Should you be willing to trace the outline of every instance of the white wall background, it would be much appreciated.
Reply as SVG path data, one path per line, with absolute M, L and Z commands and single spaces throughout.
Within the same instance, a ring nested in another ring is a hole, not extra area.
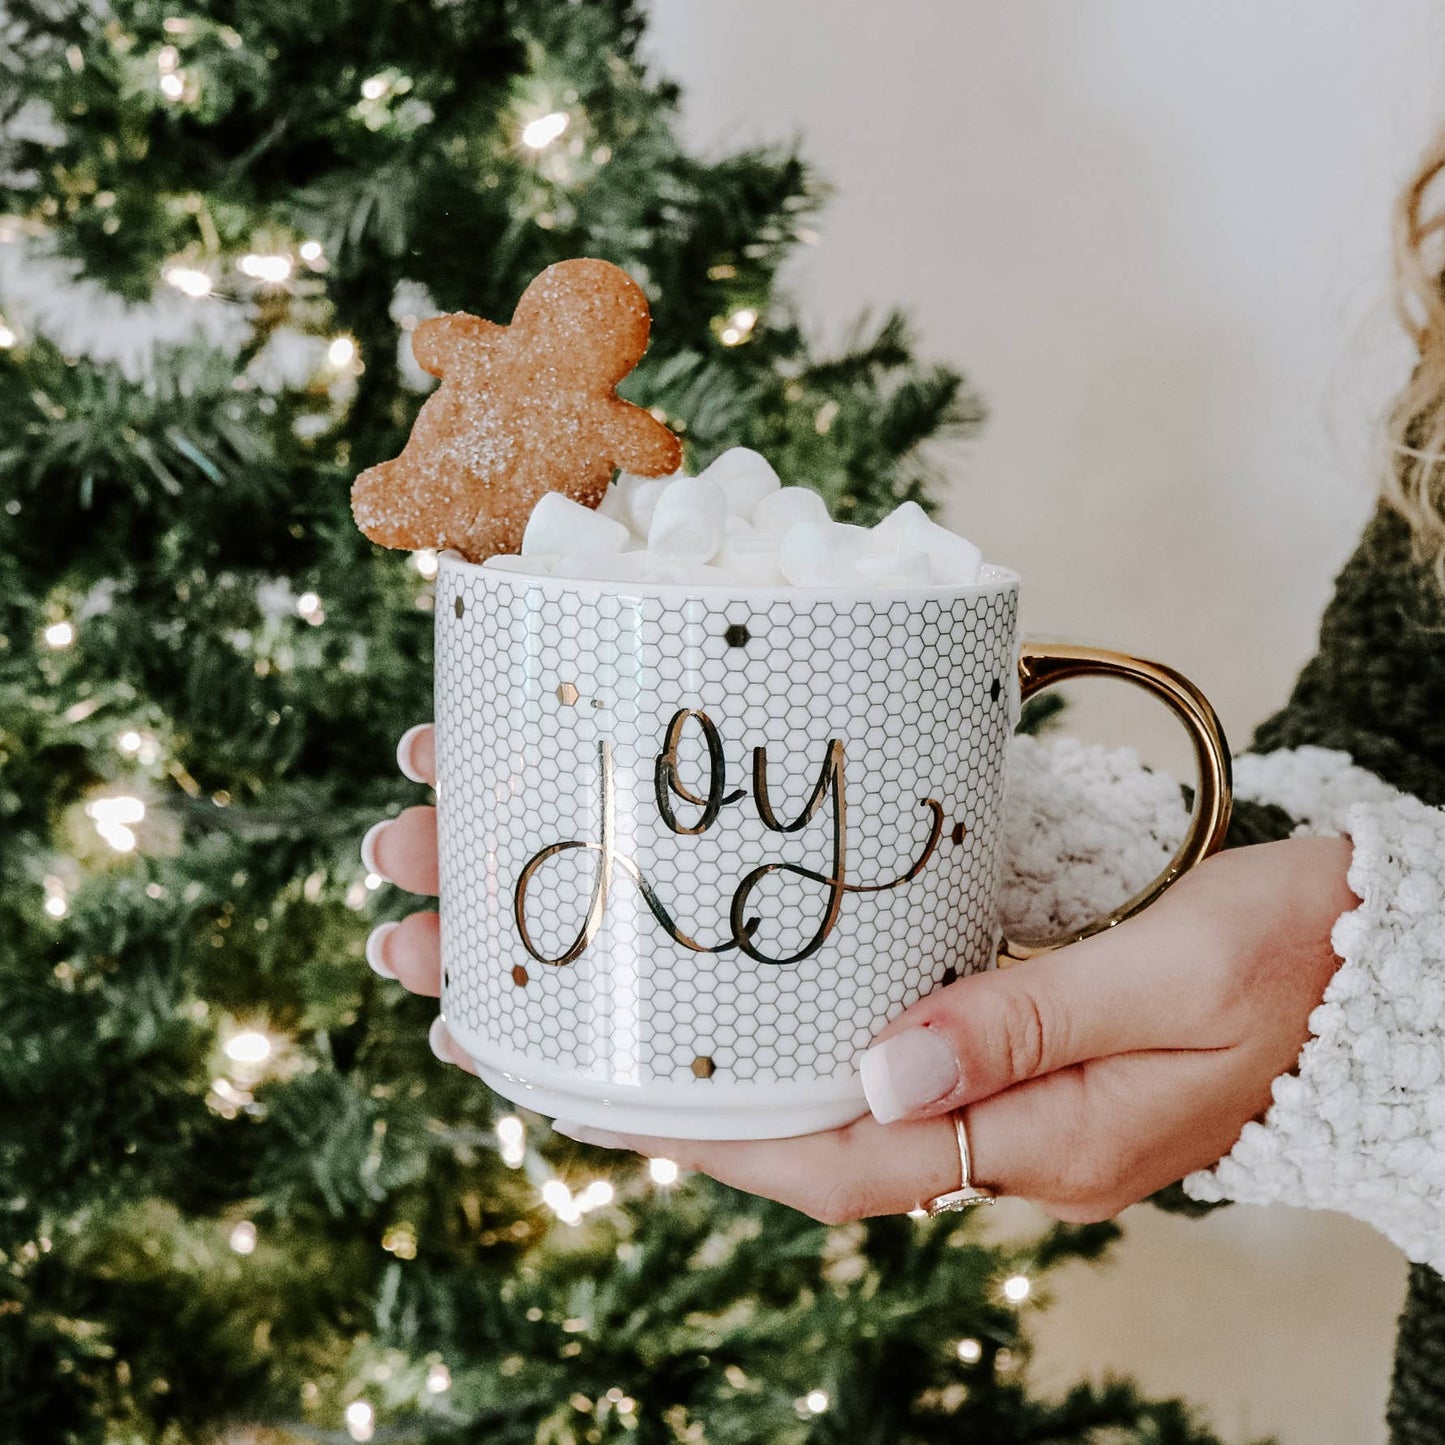
M 794 279 L 822 335 L 835 337 L 860 309 L 902 303 L 917 317 L 925 352 L 965 367 L 994 413 L 983 439 L 958 458 L 946 518 L 1025 576 L 1025 618 L 1032 634 L 1104 643 L 1174 662 L 1212 696 L 1237 747 L 1285 696 L 1292 674 L 1312 650 L 1319 609 L 1372 504 L 1379 413 L 1409 366 L 1389 304 L 1389 206 L 1420 145 L 1445 113 L 1445 13 L 1427 0 L 1222 0 L 1178 6 L 1150 0 L 889 0 L 653 1 L 652 45 L 660 67 L 686 86 L 685 131 L 705 149 L 797 134 L 839 191 Z M 1385 1438 L 1380 1418 L 1403 1270 L 1390 1247 L 1346 1220 L 1237 1209 L 1194 1226 L 1135 1211 L 1122 1265 L 1068 1282 L 1043 1325 L 1038 1377 L 1059 1384 L 1082 1370 L 1130 1369 L 1152 1388 L 1204 1399 L 1226 1433 L 1275 1431 L 1286 1445 L 1356 1445 Z M 1071 730 L 1138 746 L 1150 761 L 1184 767 L 1171 722 L 1099 683 L 1076 691 Z

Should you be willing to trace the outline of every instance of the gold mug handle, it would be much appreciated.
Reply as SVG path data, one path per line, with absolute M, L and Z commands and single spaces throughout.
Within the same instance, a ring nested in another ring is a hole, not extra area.
M 1056 683 L 1087 676 L 1108 676 L 1133 683 L 1161 700 L 1179 717 L 1190 737 L 1197 764 L 1198 780 L 1188 832 L 1166 867 L 1149 885 L 1106 916 L 1066 936 L 1052 939 L 1003 939 L 999 948 L 998 967 L 1007 967 L 1110 928 L 1147 906 L 1189 869 L 1223 846 L 1232 806 L 1232 774 L 1229 749 L 1218 716 L 1201 691 L 1179 672 L 1162 664 L 1105 649 L 1024 642 L 1019 659 L 1020 703 Z

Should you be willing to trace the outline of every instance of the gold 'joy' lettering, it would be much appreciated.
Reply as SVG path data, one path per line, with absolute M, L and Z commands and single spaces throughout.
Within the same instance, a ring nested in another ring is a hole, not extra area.
M 748 872 L 733 893 L 728 913 L 729 937 L 714 943 L 703 943 L 683 931 L 634 860 L 615 847 L 615 775 L 610 741 L 598 743 L 599 803 L 597 841 L 573 840 L 549 844 L 525 864 L 514 888 L 513 909 L 519 936 L 530 955 L 545 965 L 564 966 L 577 960 L 601 929 L 616 873 L 620 870 L 633 881 L 660 927 L 678 944 L 692 952 L 718 955 L 737 948 L 756 962 L 777 966 L 793 965 L 816 952 L 836 926 L 845 894 L 882 892 L 901 887 L 916 878 L 936 851 L 943 828 L 943 806 L 932 798 L 918 800 L 931 816 L 929 837 L 911 868 L 888 882 L 869 885 L 850 883 L 846 878 L 847 824 L 844 746 L 840 740 L 830 740 L 814 787 L 798 816 L 790 822 L 779 821 L 771 800 L 766 747 L 753 748 L 750 789 L 759 819 L 769 831 L 782 834 L 798 833 L 831 802 L 831 865 L 827 874 L 788 863 L 765 863 Z M 654 769 L 654 795 L 663 824 L 675 834 L 696 837 L 716 824 L 722 808 L 746 797 L 746 789 L 726 790 L 722 741 L 715 723 L 701 710 L 681 709 L 670 719 Z M 547 955 L 538 948 L 527 920 L 527 892 L 540 869 L 553 857 L 580 850 L 596 859 L 587 906 L 573 941 L 557 955 Z M 762 880 L 775 873 L 817 884 L 826 889 L 820 918 L 811 938 L 799 949 L 780 958 L 767 954 L 754 942 L 760 918 L 749 915 L 748 902 Z M 708 774 L 705 790 L 698 792 L 684 784 L 678 773 L 678 750 L 688 723 L 695 720 L 707 750 Z M 674 798 L 703 810 L 692 824 L 680 822 L 674 808 Z

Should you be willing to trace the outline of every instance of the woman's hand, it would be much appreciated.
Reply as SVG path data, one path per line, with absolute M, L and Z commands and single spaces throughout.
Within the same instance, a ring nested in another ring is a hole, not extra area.
M 861 1062 L 870 1114 L 833 1131 L 774 1141 L 694 1141 L 608 1133 L 558 1122 L 558 1130 L 583 1142 L 658 1155 L 832 1223 L 907 1210 L 958 1186 L 958 1155 L 949 1111 L 966 1105 L 975 1184 L 1035 1200 L 1060 1219 L 1079 1222 L 1104 1219 L 1229 1151 L 1245 1123 L 1268 1108 L 1272 1079 L 1292 1068 L 1308 1035 L 1308 1021 L 1338 963 L 1329 943 L 1333 921 L 1358 903 L 1345 881 L 1352 847 L 1347 839 L 1304 838 L 1234 850 L 1199 865 L 1144 912 L 1107 932 L 1009 969 L 972 975 L 929 994 L 884 1028 Z M 366 859 L 373 870 L 416 892 L 436 891 L 435 811 L 417 807 L 368 833 Z M 438 995 L 440 962 L 435 913 L 380 928 L 367 946 L 371 964 L 417 992 Z M 430 781 L 435 763 L 431 729 L 412 729 L 398 750 L 407 775 Z M 431 1038 L 438 1056 L 471 1067 L 439 1024 Z

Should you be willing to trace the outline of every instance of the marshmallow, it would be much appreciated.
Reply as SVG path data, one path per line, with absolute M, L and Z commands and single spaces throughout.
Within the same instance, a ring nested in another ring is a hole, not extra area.
M 927 553 L 919 552 L 874 553 L 857 558 L 852 564 L 850 580 L 856 579 L 862 585 L 896 587 L 915 586 L 932 579 L 929 559 Z
M 982 564 L 982 553 L 973 543 L 932 521 L 917 503 L 909 501 L 902 504 L 874 527 L 873 534 L 883 546 L 899 553 L 925 552 L 928 560 L 927 580 L 937 584 L 968 585 L 977 582 Z
M 757 452 L 745 447 L 735 447 L 723 452 L 703 471 L 702 476 L 721 488 L 725 496 L 729 516 L 750 520 L 763 497 L 779 490 L 782 484 L 773 467 Z
M 496 554 L 484 560 L 481 565 L 485 568 L 500 571 L 535 574 L 546 574 L 550 572 L 553 564 L 559 559 L 553 554 L 535 554 L 525 557 L 514 554 Z
M 730 580 L 747 586 L 781 586 L 787 582 L 779 564 L 778 553 L 779 538 L 745 529 L 727 534 L 712 564 Z
M 670 482 L 656 501 L 647 535 L 647 549 L 684 561 L 699 564 L 710 562 L 722 544 L 727 516 L 727 500 L 721 488 L 704 477 L 680 477 Z
M 613 485 L 618 495 L 618 503 L 624 512 L 618 519 L 624 521 L 640 541 L 645 541 L 650 527 L 653 510 L 659 497 L 671 482 L 681 476 L 680 472 L 668 477 L 640 477 L 626 473 L 620 473 Z
M 521 555 L 527 557 L 537 553 L 571 553 L 610 554 L 620 552 L 629 539 L 628 528 L 621 523 L 573 500 L 561 493 L 549 492 L 542 495 L 534 505 L 523 534 Z
M 839 525 L 829 522 L 802 521 L 790 527 L 779 542 L 778 555 L 779 567 L 788 583 L 797 586 L 833 586 L 847 584 L 858 549 L 858 543 Z
M 752 525 L 757 531 L 783 534 L 796 523 L 807 522 L 826 524 L 832 522 L 826 504 L 819 494 L 806 487 L 788 486 L 767 493 L 758 501 L 751 516 Z

